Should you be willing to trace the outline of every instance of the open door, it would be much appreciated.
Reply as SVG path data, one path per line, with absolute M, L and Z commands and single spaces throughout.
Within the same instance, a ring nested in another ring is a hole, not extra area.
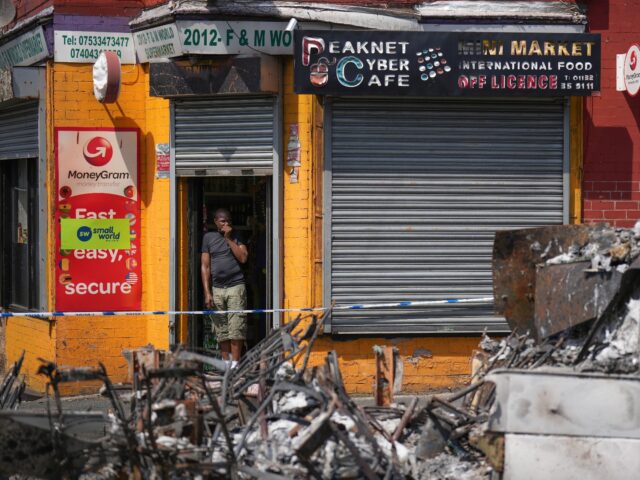
M 204 295 L 200 272 L 200 259 L 203 235 L 208 231 L 214 228 L 213 219 L 214 212 L 219 208 L 225 208 L 231 212 L 233 231 L 249 250 L 249 258 L 243 269 L 247 291 L 247 309 L 269 309 L 272 304 L 272 210 L 271 206 L 272 192 L 272 180 L 270 176 L 232 176 L 228 177 L 204 177 L 188 179 L 187 237 L 184 247 L 188 249 L 189 268 L 187 293 L 189 309 L 198 310 L 204 309 L 203 299 Z M 211 331 L 211 320 L 207 317 L 193 315 L 189 319 L 189 346 L 194 349 L 217 350 L 217 342 Z M 247 314 L 248 329 L 247 334 L 247 347 L 250 348 L 265 336 L 272 324 L 272 314 Z

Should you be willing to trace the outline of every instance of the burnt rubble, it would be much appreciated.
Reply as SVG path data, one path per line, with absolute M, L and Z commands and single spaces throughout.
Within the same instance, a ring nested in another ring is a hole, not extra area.
M 0 457 L 0 472 L 37 478 L 63 477 L 93 479 L 134 475 L 144 478 L 257 478 L 273 479 L 310 478 L 423 478 L 428 475 L 438 478 L 481 478 L 490 472 L 479 451 L 468 442 L 468 432 L 487 415 L 478 404 L 472 413 L 463 400 L 483 385 L 479 382 L 463 393 L 433 397 L 423 406 L 416 397 L 407 405 L 392 404 L 387 407 L 361 407 L 345 392 L 335 352 L 330 352 L 321 366 L 308 368 L 310 350 L 322 327 L 322 319 L 301 317 L 273 332 L 246 355 L 234 370 L 215 356 L 182 350 L 153 356 L 154 361 L 137 361 L 133 351 L 133 389 L 128 409 L 103 368 L 58 369 L 53 363 L 43 362 L 39 372 L 47 377 L 52 400 L 47 413 L 0 412 L 1 431 L 20 432 L 18 445 L 8 446 Z M 63 382 L 101 380 L 112 405 L 109 413 L 63 412 L 59 392 Z M 35 438 L 39 438 L 38 449 L 31 449 Z M 30 461 L 14 462 L 16 456 Z
M 319 478 L 417 478 L 467 479 L 485 478 L 503 469 L 504 440 L 486 429 L 496 400 L 496 385 L 484 379 L 492 372 L 508 369 L 519 371 L 550 367 L 605 370 L 612 367 L 610 349 L 620 349 L 613 323 L 602 326 L 602 333 L 592 336 L 587 346 L 588 330 L 580 327 L 536 344 L 528 335 L 514 333 L 498 341 L 484 337 L 472 359 L 473 373 L 469 386 L 454 392 L 413 400 L 406 405 L 361 407 L 345 393 L 335 352 L 329 353 L 321 366 L 308 368 L 310 351 L 323 323 L 314 317 L 299 318 L 273 333 L 248 353 L 236 369 L 230 369 L 216 356 L 182 350 L 157 356 L 150 362 L 133 362 L 133 388 L 128 409 L 103 368 L 59 369 L 51 363 L 43 363 L 40 372 L 48 377 L 53 399 L 49 412 L 41 416 L 43 431 L 27 432 L 25 424 L 33 425 L 33 418 L 24 419 L 16 413 L 0 412 L 0 423 L 13 425 L 3 431 L 15 433 L 20 425 L 24 443 L 19 454 L 36 461 L 7 463 L 8 450 L 0 457 L 0 471 L 40 478 L 65 477 L 91 479 L 115 478 L 133 474 L 143 478 Z M 62 411 L 58 389 L 63 382 L 101 379 L 112 406 L 108 414 Z M 627 332 L 632 322 L 638 334 L 639 290 L 622 317 L 617 319 Z M 37 451 L 31 448 L 34 438 L 40 438 Z
M 586 243 L 575 242 L 564 252 L 552 258 L 547 258 L 551 244 L 547 245 L 544 250 L 538 242 L 534 242 L 531 246 L 531 250 L 540 252 L 540 259 L 545 261 L 546 265 L 562 264 L 585 261 L 590 261 L 590 267 L 584 271 L 593 272 L 609 272 L 614 269 L 623 274 L 632 262 L 640 256 L 640 221 L 638 221 L 633 229 L 616 228 L 605 224 L 591 227 Z
M 23 378 L 20 378 L 20 372 L 24 359 L 25 354 L 23 352 L 19 359 L 14 363 L 0 382 L 0 410 L 13 410 L 17 408 L 21 400 L 25 390 L 25 383 Z
M 48 378 L 49 411 L 39 414 L 9 410 L 19 403 L 21 385 L 18 379 L 19 361 L 0 387 L 0 400 L 11 398 L 0 413 L 0 473 L 45 478 L 114 479 L 132 475 L 137 478 L 334 479 L 366 478 L 371 479 L 447 479 L 518 478 L 516 461 L 506 453 L 505 445 L 513 441 L 511 451 L 551 440 L 560 450 L 567 437 L 606 458 L 597 448 L 623 435 L 628 449 L 640 444 L 640 429 L 618 429 L 640 419 L 632 410 L 614 409 L 619 417 L 606 429 L 608 410 L 640 393 L 640 284 L 636 270 L 631 268 L 609 305 L 597 318 L 572 324 L 555 334 L 537 338 L 515 328 L 509 336 L 495 340 L 484 335 L 472 357 L 470 384 L 456 391 L 411 399 L 404 404 L 394 403 L 392 389 L 397 352 L 393 347 L 377 346 L 372 353 L 379 367 L 373 392 L 378 406 L 364 408 L 346 393 L 335 352 L 329 352 L 321 366 L 308 367 L 312 348 L 322 329 L 324 318 L 300 317 L 271 332 L 232 369 L 213 352 L 193 352 L 181 349 L 170 353 L 147 349 L 128 352 L 132 389 L 125 393 L 111 382 L 104 367 L 63 369 L 44 361 L 39 372 Z M 63 412 L 59 388 L 64 382 L 99 380 L 111 404 L 109 413 Z M 594 237 L 582 234 L 579 261 L 585 262 L 586 251 L 603 256 L 626 241 L 635 242 L 624 255 L 607 264 L 612 270 L 638 261 L 635 251 L 640 232 L 601 228 Z M 587 392 L 606 389 L 608 393 L 581 403 L 578 394 L 571 396 L 573 381 Z M 599 475 L 598 464 L 582 466 Z M 558 397 L 542 407 L 536 401 Z M 506 412 L 510 407 L 521 413 L 509 416 Z M 575 418 L 591 418 L 591 422 L 569 421 Z M 599 259 L 595 269 L 608 268 Z M 567 392 L 558 392 L 558 385 L 567 385 Z M 577 257 L 558 260 L 572 263 Z M 545 430 L 547 424 L 554 424 L 553 431 Z

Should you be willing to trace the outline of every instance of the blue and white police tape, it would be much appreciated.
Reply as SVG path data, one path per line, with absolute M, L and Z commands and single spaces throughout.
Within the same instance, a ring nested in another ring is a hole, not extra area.
M 419 307 L 454 304 L 488 304 L 493 303 L 493 297 L 485 297 L 481 298 L 453 299 L 422 301 L 404 301 L 392 303 L 338 305 L 331 307 L 319 307 L 268 309 L 234 310 L 205 310 L 183 311 L 103 311 L 68 312 L 0 312 L 0 318 L 13 317 L 78 317 L 101 316 L 127 316 L 150 315 L 208 315 L 233 313 L 244 314 L 279 313 L 312 312 L 322 312 L 330 310 L 336 311 L 341 310 L 353 310 L 383 308 L 396 308 Z

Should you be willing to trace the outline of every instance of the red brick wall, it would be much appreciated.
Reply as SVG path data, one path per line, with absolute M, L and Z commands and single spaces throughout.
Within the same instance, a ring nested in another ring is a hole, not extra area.
M 323 3 L 349 5 L 383 7 L 397 7 L 419 5 L 424 3 L 428 3 L 434 0 L 298 0 L 298 3 Z M 167 2 L 169 0 L 141 0 L 141 3 L 144 3 L 145 8 L 159 5 Z M 575 0 L 565 0 L 565 3 L 576 3 Z M 557 0 L 541 0 L 544 1 L 559 1 Z
M 640 95 L 631 98 L 626 92 L 616 92 L 616 54 L 625 53 L 631 44 L 640 42 L 640 0 L 615 1 L 603 0 L 589 0 L 588 5 L 589 31 L 602 34 L 602 72 L 601 95 L 585 99 L 583 202 L 584 222 L 607 221 L 614 225 L 624 227 L 632 226 L 640 217 Z
M 142 0 L 142 4 L 143 3 L 145 8 L 149 8 L 157 6 L 162 4 L 167 3 L 167 0 Z
M 14 5 L 16 10 L 16 21 L 26 17 L 31 16 L 42 10 L 47 7 L 53 5 L 53 0 L 13 0 Z
M 15 20 L 5 27 L 0 30 L 5 31 L 13 27 L 18 21 L 32 16 L 50 6 L 54 6 L 56 13 L 65 14 L 114 16 L 127 16 L 132 17 L 136 15 L 148 5 L 155 5 L 167 2 L 164 0 L 119 0 L 115 1 L 111 0 L 13 0 L 16 10 Z
M 144 0 L 119 0 L 115 1 L 111 0 L 54 0 L 54 6 L 56 13 L 65 14 L 90 15 L 111 16 L 123 16 L 132 17 L 137 15 L 145 6 Z
M 13 0 L 16 12 L 14 20 L 10 23 L 0 29 L 0 33 L 10 29 L 20 20 L 34 15 L 53 4 L 53 0 Z

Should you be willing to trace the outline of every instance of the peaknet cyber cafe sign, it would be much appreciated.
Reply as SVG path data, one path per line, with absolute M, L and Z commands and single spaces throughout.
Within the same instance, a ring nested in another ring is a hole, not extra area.
M 296 31 L 294 41 L 294 88 L 296 93 L 325 95 L 448 96 L 586 96 L 600 89 L 600 36 L 596 34 L 539 34 L 464 32 L 392 32 L 370 31 Z
M 140 199 L 138 190 L 139 142 L 138 129 L 96 129 L 79 127 L 75 128 L 55 128 L 56 146 L 56 231 L 55 308 L 62 311 L 107 310 L 139 310 L 141 302 L 140 217 Z

